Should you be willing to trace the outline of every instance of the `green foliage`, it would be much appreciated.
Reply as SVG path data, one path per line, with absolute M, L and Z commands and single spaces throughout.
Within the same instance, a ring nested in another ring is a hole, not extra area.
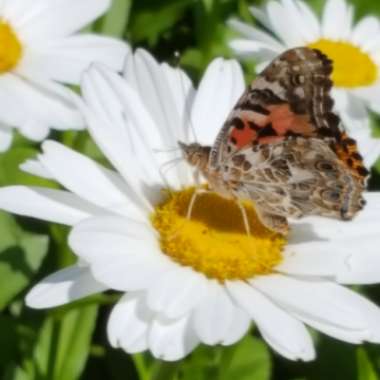
M 40 267 L 48 249 L 48 236 L 37 234 L 25 231 L 18 225 L 13 217 L 8 215 L 0 211 L 0 229 L 1 233 L 0 246 L 0 310 L 3 310 L 15 296 L 25 289 L 33 278 Z
M 78 379 L 83 370 L 90 351 L 90 346 L 92 334 L 95 326 L 97 311 L 97 305 L 82 305 L 78 304 L 77 308 L 55 313 L 47 317 L 39 331 L 35 341 L 33 349 L 24 357 L 20 365 L 10 366 L 7 371 L 6 380 L 73 380 Z

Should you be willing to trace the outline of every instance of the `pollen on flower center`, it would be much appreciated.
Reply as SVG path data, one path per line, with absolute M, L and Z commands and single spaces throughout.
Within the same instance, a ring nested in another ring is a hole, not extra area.
M 361 50 L 359 47 L 355 46 L 348 42 L 334 41 L 326 39 L 321 39 L 309 45 L 309 47 L 321 50 L 324 53 L 333 61 L 333 68 L 332 79 L 335 86 L 340 87 L 351 88 L 371 85 L 378 79 L 378 70 L 377 66 L 369 55 Z
M 12 28 L 8 23 L 4 21 L 0 21 L 0 73 L 4 73 L 9 71 L 13 69 L 17 65 L 20 60 L 22 56 L 22 46 L 17 36 Z
M 209 193 L 198 195 L 190 220 L 186 217 L 189 203 L 195 188 L 190 188 L 169 194 L 166 200 L 161 204 L 157 206 L 151 217 L 152 224 L 159 233 L 162 251 L 178 263 L 184 266 L 189 266 L 211 278 L 221 281 L 237 279 L 247 279 L 260 274 L 267 274 L 272 272 L 274 267 L 282 261 L 282 249 L 286 241 L 282 236 L 270 231 L 263 226 L 256 215 L 253 206 L 247 203 L 245 207 L 250 224 L 251 233 L 249 236 L 245 229 L 241 212 L 235 201 L 225 199 L 214 193 Z

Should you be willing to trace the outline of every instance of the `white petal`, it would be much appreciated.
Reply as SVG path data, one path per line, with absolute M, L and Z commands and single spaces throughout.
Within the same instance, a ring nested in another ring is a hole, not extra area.
M 352 305 L 358 309 L 366 320 L 368 328 L 369 336 L 366 340 L 370 342 L 376 343 L 380 343 L 380 308 L 376 305 L 362 296 L 358 294 L 353 293 L 351 290 L 343 288 L 346 292 L 350 294 L 351 298 Z
M 101 166 L 85 156 L 70 149 L 59 143 L 52 141 L 45 141 L 43 144 L 43 153 L 39 158 L 40 162 L 43 164 L 59 183 L 80 197 L 100 207 L 140 220 L 144 218 L 141 210 L 136 205 L 137 196 L 124 184 L 117 174 Z
M 358 145 L 359 152 L 363 155 L 364 160 L 364 164 L 367 168 L 371 168 L 375 164 L 378 159 L 380 155 L 380 139 L 372 137 L 372 133 L 370 128 L 358 128 L 355 130 L 350 131 L 350 136 L 355 139 Z
M 250 281 L 251 284 L 270 298 L 277 304 L 281 306 L 290 312 L 294 311 L 301 320 L 304 315 L 308 320 L 312 319 L 336 326 L 353 330 L 364 330 L 367 326 L 362 316 L 351 303 L 353 293 L 347 293 L 344 288 L 336 284 L 324 281 L 304 281 L 278 274 L 257 277 Z
M 235 307 L 231 324 L 225 335 L 223 340 L 221 344 L 226 346 L 234 344 L 240 340 L 248 331 L 250 327 L 251 321 L 248 315 L 244 310 Z
M 295 245 L 290 244 L 286 246 L 282 262 L 276 267 L 276 271 L 297 275 L 320 276 L 331 276 L 336 275 L 340 268 L 345 256 L 340 254 L 335 253 L 332 249 L 321 250 L 317 248 L 311 249 L 307 246 L 313 243 L 305 243 L 305 246 L 303 244 Z M 304 249 L 306 247 L 310 249 Z
M 18 186 L 0 187 L 0 208 L 6 211 L 20 215 L 32 217 L 52 222 L 70 225 L 74 225 L 80 221 L 94 215 L 104 212 L 105 211 L 90 204 L 71 193 L 64 191 L 45 188 Z
M 36 141 L 41 141 L 45 139 L 48 135 L 49 133 L 49 125 L 39 120 L 33 120 L 33 119 L 24 123 L 20 126 L 19 131 L 23 136 L 29 139 Z
M 358 88 L 353 91 L 354 94 L 364 100 L 370 108 L 374 110 L 374 112 L 380 113 L 380 107 L 378 104 L 380 100 L 380 82 L 379 80 L 371 86 L 369 86 Z
M 296 25 L 299 24 L 299 20 L 294 20 L 293 12 L 284 4 L 282 4 L 276 1 L 271 1 L 267 3 L 267 7 L 266 9 L 271 22 L 274 33 L 289 47 L 293 47 L 301 45 L 305 42 L 300 33 L 297 27 L 292 26 L 296 21 Z M 289 22 L 291 22 L 291 27 L 289 27 Z
M 147 292 L 147 303 L 150 308 L 169 318 L 178 318 L 189 312 L 204 296 L 209 281 L 201 274 L 196 272 L 190 268 L 182 267 L 178 265 L 172 271 L 164 273 L 152 283 Z
M 356 247 L 357 243 L 363 235 L 376 239 L 379 228 L 379 222 L 377 213 L 379 209 L 377 205 L 379 193 L 372 193 L 366 192 L 364 196 L 368 203 L 366 207 L 356 215 L 352 221 L 348 222 L 315 216 L 311 217 L 306 217 L 300 221 L 292 220 L 292 231 L 290 237 L 290 244 L 287 250 L 289 253 L 298 252 L 316 252 L 320 251 L 322 254 L 337 249 L 335 253 L 342 254 L 346 252 L 352 252 Z M 350 245 L 351 240 L 354 245 L 353 250 Z
M 114 91 L 98 66 L 93 68 L 83 75 L 82 90 L 84 98 L 89 107 L 85 106 L 79 102 L 78 104 L 85 116 L 87 121 L 90 134 L 106 156 L 125 179 L 128 184 L 140 198 L 141 207 L 145 207 L 147 211 L 151 210 L 151 205 L 145 196 L 148 190 L 158 198 L 157 186 L 161 183 L 154 183 L 158 176 L 158 171 L 154 171 L 156 167 L 155 162 L 151 160 L 149 165 L 141 166 L 136 162 L 135 155 L 137 149 L 141 158 L 143 143 L 139 141 L 140 145 L 136 147 L 133 146 L 128 132 L 127 123 L 123 105 L 120 103 L 120 99 Z M 146 159 L 141 163 L 149 164 Z M 119 81 L 124 81 L 120 77 Z
M 147 350 L 148 346 L 148 329 L 153 313 L 147 309 L 142 301 L 143 294 L 139 293 L 128 293 L 123 296 L 112 310 L 107 326 L 107 333 L 109 341 L 113 347 L 120 347 L 129 353 L 137 353 Z
M 149 346 L 153 356 L 159 359 L 169 361 L 175 361 L 181 359 L 191 352 L 199 343 L 196 334 L 192 331 L 188 315 L 178 320 L 168 320 L 161 318 L 156 318 L 152 324 L 149 335 Z
M 179 150 L 172 149 L 178 147 L 178 141 L 187 142 L 190 132 L 190 113 L 189 106 L 194 95 L 194 90 L 190 80 L 182 70 L 172 68 L 166 64 L 159 64 L 146 50 L 138 49 L 134 55 L 129 55 L 126 60 L 124 76 L 129 85 L 128 94 L 125 89 L 122 96 L 125 100 L 124 105 L 130 122 L 132 131 L 140 131 L 147 146 L 152 150 L 171 150 L 165 153 L 160 152 L 150 159 L 149 154 L 144 154 L 147 158 L 156 162 L 160 168 L 164 168 L 170 162 L 181 157 Z M 171 170 L 165 170 L 162 174 L 170 187 L 179 188 L 190 183 L 190 174 L 187 165 L 177 166 Z
M 230 41 L 229 44 L 230 48 L 234 50 L 238 55 L 245 57 L 250 57 L 257 58 L 261 60 L 263 59 L 267 60 L 275 57 L 285 50 L 283 48 L 280 50 L 274 49 L 266 44 L 254 40 L 244 39 L 237 38 Z
M 39 139 L 46 134 L 46 130 L 48 126 L 52 126 L 58 129 L 79 128 L 83 128 L 83 121 L 82 117 L 76 108 L 71 98 L 72 91 L 59 84 L 34 78 L 23 79 L 13 74 L 5 74 L 0 77 L 0 105 L 1 117 L 8 125 L 24 126 L 25 130 L 29 131 L 28 135 L 34 137 L 32 126 L 43 127 L 42 134 L 38 128 L 35 133 L 35 139 Z
M 127 291 L 145 289 L 162 273 L 172 268 L 174 264 L 164 255 L 160 251 L 157 240 L 152 230 L 149 226 L 128 219 L 124 217 L 108 216 L 89 219 L 79 224 L 74 228 L 69 236 L 69 244 L 77 255 L 88 262 L 95 277 L 103 283 L 116 290 Z
M 54 179 L 50 172 L 41 164 L 41 162 L 35 159 L 27 159 L 27 160 L 20 164 L 19 168 L 23 171 L 32 175 L 47 179 Z
M 164 138 L 163 141 L 170 146 L 176 145 L 178 140 L 183 138 L 183 127 L 184 121 L 180 112 L 181 110 L 177 108 L 177 103 L 172 92 L 172 87 L 167 80 L 168 72 L 167 67 L 159 65 L 151 55 L 146 50 L 138 49 L 134 55 L 130 55 L 127 60 L 124 74 L 125 78 L 135 91 L 139 94 L 151 116 L 159 129 L 159 131 Z M 185 83 L 189 81 L 185 79 L 183 83 L 183 89 L 181 93 L 177 91 L 175 95 L 182 97 L 182 102 L 188 97 L 189 86 Z M 175 80 L 182 80 L 183 76 Z
M 119 100 L 124 109 L 125 117 L 125 126 L 128 132 L 129 138 L 129 150 L 140 165 L 140 176 L 144 178 L 146 182 L 150 181 L 157 184 L 165 182 L 163 176 L 160 172 L 160 168 L 176 156 L 179 154 L 174 152 L 170 155 L 154 154 L 154 150 L 158 148 L 170 148 L 177 145 L 178 138 L 174 141 L 169 140 L 176 137 L 176 133 L 169 133 L 170 137 L 166 136 L 168 129 L 166 125 L 160 127 L 154 123 L 145 106 L 145 102 L 131 86 L 114 73 L 97 65 L 92 68 L 92 76 L 99 75 L 115 94 Z M 171 182 L 169 187 L 179 188 L 181 184 L 178 180 L 179 177 L 175 175 L 170 178 Z M 178 137 L 183 137 L 183 134 L 179 119 L 176 125 Z M 174 101 L 171 108 L 174 113 L 176 105 L 175 106 Z M 125 64 L 129 65 L 129 61 Z M 166 128 L 165 132 L 162 131 Z
M 345 260 L 342 264 L 337 275 L 338 281 L 342 283 L 361 284 L 365 284 L 376 283 L 380 281 L 380 273 L 378 263 L 380 262 L 377 242 L 378 230 L 379 230 L 378 221 L 380 198 L 380 193 L 371 193 L 366 195 L 367 205 L 354 222 L 357 224 L 358 238 L 354 240 L 353 250 L 349 250 Z M 351 246 L 351 241 L 346 242 Z
M 195 94 L 195 90 L 191 81 L 187 74 L 183 70 L 169 66 L 164 62 L 160 67 L 161 72 L 165 77 L 167 82 L 170 95 L 169 99 L 174 102 L 173 110 L 175 110 L 178 115 L 178 125 L 174 127 L 175 131 L 173 130 L 176 140 L 187 141 L 191 132 L 189 131 L 190 113 L 190 105 L 193 101 Z
M 44 6 L 36 9 L 24 2 L 24 8 L 23 17 L 17 17 L 14 21 L 23 38 L 32 43 L 37 40 L 45 40 L 68 35 L 81 29 L 101 15 L 109 8 L 111 0 L 53 0 L 51 1 L 44 1 Z M 11 1 L 6 2 L 11 4 Z
M 296 1 L 297 4 L 301 15 L 300 17 L 304 20 L 305 25 L 307 25 L 308 33 L 316 39 L 320 36 L 320 24 L 318 19 L 313 11 L 308 5 L 308 4 L 301 0 L 300 1 Z
M 16 69 L 16 72 L 24 73 L 26 72 L 36 76 L 40 76 L 66 83 L 75 84 L 79 84 L 83 72 L 89 67 L 92 62 L 101 62 L 116 71 L 121 71 L 125 61 L 126 56 L 129 50 L 129 46 L 123 42 L 109 37 L 92 35 L 91 34 L 85 35 L 81 34 L 50 42 L 47 46 L 43 46 L 36 49 L 29 48 L 25 50 L 22 60 Z
M 348 38 L 350 34 L 352 25 L 353 12 L 352 7 L 348 5 L 344 0 L 328 0 L 325 6 L 323 14 L 322 23 L 322 31 L 323 37 L 334 39 L 338 40 Z
M 261 43 L 270 47 L 275 51 L 279 53 L 283 50 L 283 45 L 269 34 L 236 19 L 228 19 L 228 25 L 234 30 L 239 33 L 243 36 L 254 41 Z
M 12 143 L 13 137 L 13 129 L 7 126 L 0 125 L 0 152 L 4 152 L 4 151 L 8 150 Z
M 237 309 L 232 302 L 231 298 L 224 288 L 224 287 L 215 281 L 210 280 L 208 286 L 207 292 L 204 297 L 194 311 L 193 320 L 194 329 L 202 342 L 209 345 L 214 345 L 223 342 L 229 335 L 235 312 Z
M 94 279 L 88 267 L 75 265 L 56 272 L 42 280 L 29 291 L 26 297 L 26 304 L 30 307 L 39 309 L 59 306 L 82 298 L 87 296 L 107 290 L 107 287 Z
M 353 330 L 323 322 L 312 318 L 307 318 L 304 314 L 300 318 L 297 313 L 293 312 L 293 315 L 301 319 L 305 323 L 311 327 L 329 336 L 342 341 L 354 344 L 360 344 L 369 339 L 370 337 L 370 333 L 367 329 L 361 330 Z
M 359 21 L 355 27 L 352 34 L 352 42 L 357 45 L 362 46 L 366 44 L 370 41 L 379 33 L 380 27 L 379 22 L 377 18 L 373 16 L 367 16 Z
M 331 94 L 334 100 L 334 108 L 336 112 L 346 111 L 348 107 L 348 97 L 349 93 L 346 89 L 342 88 L 333 87 L 331 91 Z
M 348 130 L 350 134 L 361 128 L 370 129 L 369 120 L 369 114 L 364 100 L 357 96 L 353 93 L 347 92 L 346 99 L 347 102 L 345 108 L 340 108 L 340 114 L 342 121 L 344 125 Z
M 226 61 L 220 58 L 216 58 L 208 67 L 203 77 L 193 104 L 192 115 L 192 122 L 196 132 L 198 142 L 210 145 L 213 143 L 218 132 L 226 120 L 228 115 L 237 101 L 244 91 L 244 85 L 243 74 L 240 66 L 235 60 Z
M 249 10 L 253 16 L 254 17 L 264 26 L 269 30 L 273 30 L 272 23 L 266 11 L 266 9 L 262 9 L 254 6 L 250 6 L 249 9 Z
M 287 28 L 296 30 L 298 36 L 295 40 L 293 36 L 291 44 L 300 45 L 317 40 L 319 36 L 319 31 L 318 24 L 316 18 L 306 4 L 292 0 L 282 0 L 282 4 L 284 13 L 283 17 L 292 27 Z
M 294 360 L 300 359 L 304 361 L 308 361 L 314 359 L 315 355 L 313 344 L 310 336 L 303 324 L 284 311 L 279 308 L 263 295 L 247 284 L 240 282 L 228 282 L 226 285 L 232 296 L 241 307 L 250 315 L 257 325 L 264 338 L 273 349 L 289 359 Z

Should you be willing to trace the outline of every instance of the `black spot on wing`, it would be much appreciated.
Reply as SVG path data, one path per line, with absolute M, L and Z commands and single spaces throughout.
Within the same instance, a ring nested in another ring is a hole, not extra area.
M 251 101 L 247 100 L 239 105 L 239 109 L 248 111 L 252 111 L 266 116 L 270 114 L 270 111 L 265 108 L 259 104 L 253 103 Z
M 277 136 L 277 132 L 276 131 L 273 127 L 271 123 L 270 123 L 265 126 L 266 127 L 261 128 L 258 132 L 258 137 L 260 138 L 264 137 L 268 137 Z
M 245 128 L 244 122 L 240 119 L 240 118 L 236 117 L 234 118 L 230 121 L 230 125 L 233 126 L 239 130 L 241 130 Z
M 249 128 L 257 132 L 261 130 L 263 128 L 261 127 L 252 121 L 248 121 Z

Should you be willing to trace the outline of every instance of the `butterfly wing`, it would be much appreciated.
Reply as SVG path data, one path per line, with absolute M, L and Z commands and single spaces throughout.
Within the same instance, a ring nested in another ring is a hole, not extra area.
M 316 138 L 293 137 L 271 144 L 263 144 L 246 147 L 235 153 L 226 163 L 223 169 L 223 176 L 231 185 L 231 191 L 236 198 L 253 200 L 261 220 L 268 228 L 281 233 L 287 233 L 287 217 L 299 218 L 308 215 L 318 215 L 337 218 L 344 220 L 350 220 L 364 205 L 362 194 L 365 185 L 355 178 L 348 167 L 338 158 L 326 141 Z
M 278 57 L 252 82 L 233 109 L 218 136 L 211 152 L 210 159 L 210 167 L 217 168 L 232 154 L 248 145 L 274 143 L 282 140 L 289 136 L 301 136 L 308 137 L 319 136 L 338 140 L 341 133 L 338 126 L 340 120 L 332 111 L 333 101 L 330 95 L 330 91 L 332 84 L 330 77 L 332 70 L 332 62 L 320 51 L 303 47 L 289 50 Z

